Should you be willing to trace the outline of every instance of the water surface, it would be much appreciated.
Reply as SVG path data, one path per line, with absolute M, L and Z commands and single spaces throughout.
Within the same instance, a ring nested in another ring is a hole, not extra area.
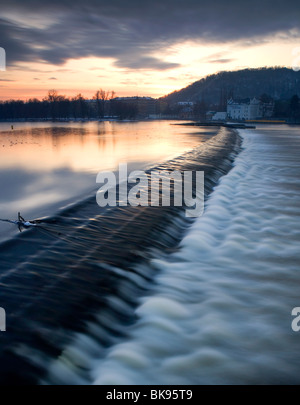
M 96 175 L 99 171 L 108 170 L 117 170 L 119 163 L 124 162 L 128 164 L 129 170 L 142 169 L 179 155 L 201 143 L 214 134 L 214 130 L 197 129 L 181 126 L 173 126 L 171 121 L 148 121 L 144 122 L 130 122 L 40 123 L 12 123 L 15 129 L 11 130 L 10 123 L 0 123 L 0 218 L 6 218 L 15 219 L 19 210 L 26 219 L 52 215 L 60 208 L 86 196 L 96 188 Z M 0 227 L 0 240 L 6 239 L 16 233 L 14 227 L 3 223 Z
M 300 307 L 300 159 L 300 127 L 276 126 L 262 126 L 254 130 L 240 130 L 243 150 L 236 158 L 233 169 L 222 178 L 209 199 L 204 215 L 195 221 L 180 244 L 180 249 L 171 255 L 158 255 L 149 266 L 157 275 L 152 293 L 142 298 L 136 313 L 139 321 L 130 329 L 129 337 L 107 351 L 105 361 L 100 360 L 93 367 L 94 383 L 99 384 L 299 384 L 300 380 L 300 332 L 294 332 L 291 327 L 293 307 Z
M 90 383 L 94 382 L 93 359 L 102 360 L 107 348 L 117 343 L 119 339 L 126 336 L 127 327 L 136 321 L 135 311 L 139 297 L 144 296 L 151 286 L 155 272 L 149 264 L 151 259 L 159 254 L 176 251 L 179 242 L 191 224 L 191 219 L 185 217 L 185 207 L 115 207 L 101 208 L 96 205 L 95 193 L 89 197 L 85 196 L 77 202 L 42 220 L 37 227 L 25 231 L 0 245 L 1 270 L 0 275 L 0 302 L 7 315 L 7 331 L 0 335 L 0 381 L 7 383 L 30 383 L 65 384 Z M 155 165 L 155 169 L 165 173 L 171 170 L 205 170 L 205 193 L 206 200 L 218 180 L 230 170 L 235 156 L 239 150 L 240 138 L 234 131 L 223 128 L 212 135 L 199 131 L 197 147 L 174 158 Z M 196 134 L 199 130 L 194 128 Z

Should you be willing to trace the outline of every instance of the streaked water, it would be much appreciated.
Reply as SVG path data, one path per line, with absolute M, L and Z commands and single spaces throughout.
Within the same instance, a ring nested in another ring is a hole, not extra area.
M 107 351 L 104 360 L 92 360 L 92 375 L 96 384 L 300 384 L 300 334 L 291 330 L 291 309 L 300 305 L 300 160 L 300 128 L 271 127 L 254 131 L 240 130 L 244 149 L 237 158 L 231 171 L 223 177 L 208 202 L 205 214 L 194 223 L 180 244 L 180 250 L 170 255 L 158 257 L 151 262 L 152 271 L 156 273 L 155 286 L 149 295 L 142 298 L 136 313 L 138 317 L 137 323 L 128 330 L 129 337 Z
M 54 238 L 48 233 L 41 238 L 34 230 L 23 232 L 19 237 L 0 246 L 2 266 L 0 299 L 8 306 L 8 333 L 1 334 L 0 363 L 0 380 L 10 382 L 54 384 L 298 384 L 300 363 L 299 346 L 300 334 L 291 330 L 292 308 L 299 306 L 300 220 L 299 198 L 300 194 L 300 133 L 297 127 L 278 126 L 239 131 L 242 141 L 242 149 L 238 155 L 239 139 L 231 130 L 221 130 L 191 151 L 158 166 L 162 170 L 205 170 L 206 206 L 204 215 L 194 221 L 187 220 L 183 210 L 165 207 L 156 209 L 143 207 L 96 211 L 94 197 L 83 200 L 46 221 L 44 225 L 48 231 L 71 230 L 61 238 Z
M 185 211 L 184 207 L 111 207 L 101 208 L 97 205 L 95 192 L 39 222 L 37 227 L 25 231 L 0 245 L 1 270 L 0 277 L 0 303 L 6 309 L 7 331 L 0 335 L 0 381 L 5 384 L 22 383 L 72 384 L 93 382 L 90 357 L 97 358 L 126 334 L 127 327 L 136 321 L 135 311 L 139 297 L 144 296 L 151 286 L 154 274 L 148 263 L 158 253 L 176 251 L 179 242 L 191 223 L 190 219 L 180 214 Z M 207 133 L 202 129 L 192 128 L 198 141 L 197 147 L 155 167 L 164 173 L 170 170 L 204 170 L 206 177 L 204 192 L 206 199 L 221 176 L 227 173 L 240 147 L 240 137 L 233 131 L 224 129 Z M 83 351 L 76 346 L 78 341 L 93 342 L 92 346 L 86 343 Z

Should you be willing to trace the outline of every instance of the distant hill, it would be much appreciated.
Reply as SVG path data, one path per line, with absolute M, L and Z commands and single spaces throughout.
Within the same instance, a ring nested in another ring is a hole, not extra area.
M 211 75 L 193 83 L 187 87 L 160 98 L 170 104 L 187 101 L 199 102 L 203 101 L 208 104 L 213 104 L 224 105 L 227 99 L 231 97 L 239 99 L 258 97 L 265 93 L 275 99 L 289 99 L 295 94 L 300 95 L 300 71 L 297 72 L 289 68 L 273 68 L 246 69 L 237 71 L 226 71 Z

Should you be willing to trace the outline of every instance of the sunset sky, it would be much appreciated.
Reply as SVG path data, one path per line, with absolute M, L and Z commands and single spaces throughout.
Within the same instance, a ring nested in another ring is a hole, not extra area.
M 0 1 L 0 46 L 6 50 L 6 71 L 0 71 L 0 100 L 14 98 L 26 99 L 34 97 L 43 98 L 49 89 L 56 89 L 61 95 L 74 96 L 79 92 L 90 99 L 97 89 L 114 90 L 118 96 L 147 96 L 158 97 L 180 89 L 205 76 L 219 71 L 268 66 L 292 66 L 300 46 L 300 2 L 292 0 L 258 0 L 247 1 L 237 0 L 138 0 L 53 0 L 49 1 L 31 0 Z

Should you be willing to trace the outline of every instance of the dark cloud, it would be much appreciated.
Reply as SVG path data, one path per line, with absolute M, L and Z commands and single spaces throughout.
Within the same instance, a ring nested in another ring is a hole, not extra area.
M 7 79 L 0 79 L 1 82 L 12 82 L 15 80 Z
M 225 64 L 234 61 L 235 59 L 227 57 L 229 53 L 230 52 L 226 51 L 224 52 L 220 52 L 212 54 L 206 57 L 201 59 L 200 62 L 207 63 L 218 63 Z
M 57 78 L 55 77 L 52 77 L 48 78 L 48 80 L 57 80 Z
M 160 70 L 164 70 L 177 67 L 181 65 L 176 63 L 166 62 L 162 61 L 157 58 L 146 56 L 142 56 L 136 55 L 133 53 L 127 55 L 125 55 L 118 60 L 115 64 L 118 67 L 122 67 L 126 66 L 127 68 L 136 69 L 140 69 L 144 67 L 148 69 Z
M 218 63 L 225 64 L 233 61 L 236 59 L 224 58 L 219 58 L 221 59 L 210 60 L 209 63 Z
M 0 40 L 1 46 L 5 49 L 6 53 L 6 64 L 10 66 L 13 62 L 20 61 L 27 61 L 32 60 L 37 57 L 35 53 L 32 49 L 34 42 L 30 41 L 29 44 L 27 40 L 22 39 L 22 33 L 26 39 L 28 33 L 25 29 L 25 31 L 17 25 L 0 18 Z
M 54 0 L 47 2 L 40 0 L 11 0 L 1 5 L 2 15 L 0 22 L 0 45 L 6 49 L 8 65 L 20 61 L 43 61 L 59 65 L 71 58 L 78 58 L 90 56 L 113 58 L 117 67 L 133 69 L 154 69 L 161 70 L 173 68 L 178 64 L 164 62 L 154 55 L 168 46 L 180 41 L 195 40 L 204 43 L 225 43 L 231 41 L 241 41 L 249 46 L 275 34 L 279 34 L 285 39 L 299 37 L 300 27 L 300 5 L 299 0 L 280 1 L 276 0 L 253 0 L 249 1 L 233 0 L 142 0 L 84 0 Z

